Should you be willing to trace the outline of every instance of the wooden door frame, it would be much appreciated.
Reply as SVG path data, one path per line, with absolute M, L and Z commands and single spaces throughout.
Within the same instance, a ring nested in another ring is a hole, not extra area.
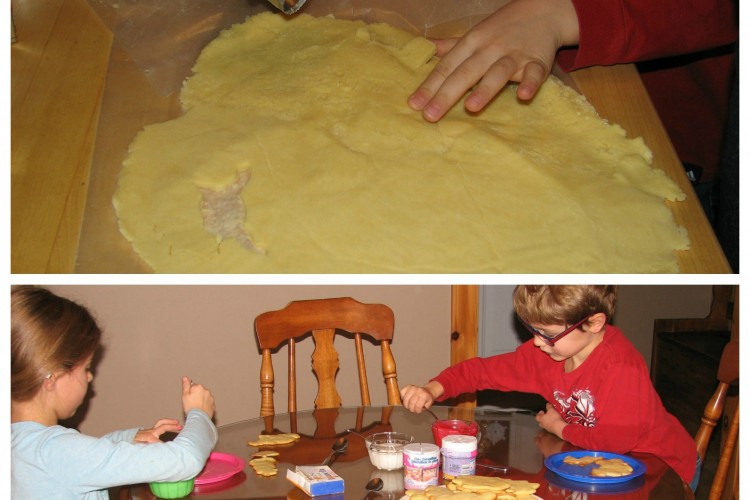
M 451 345 L 450 362 L 451 366 L 463 360 L 478 356 L 479 331 L 479 285 L 451 285 L 451 334 L 450 339 Z M 476 406 L 476 393 L 466 394 L 456 398 L 457 407 L 472 408 Z

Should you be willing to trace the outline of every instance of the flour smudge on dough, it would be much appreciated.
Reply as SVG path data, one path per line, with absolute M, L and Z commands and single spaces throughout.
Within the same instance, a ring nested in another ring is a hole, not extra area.
M 216 191 L 209 188 L 199 188 L 202 195 L 201 210 L 205 227 L 208 232 L 215 235 L 219 238 L 219 244 L 226 239 L 235 239 L 243 248 L 265 255 L 265 251 L 257 247 L 248 234 L 244 227 L 246 214 L 244 203 L 240 195 L 250 178 L 250 173 L 246 170 L 238 174 L 236 181 L 222 190 Z

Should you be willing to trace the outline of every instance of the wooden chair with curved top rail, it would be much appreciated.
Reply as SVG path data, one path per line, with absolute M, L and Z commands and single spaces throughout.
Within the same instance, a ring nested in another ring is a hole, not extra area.
M 256 337 L 262 354 L 260 381 L 261 391 L 261 416 L 273 415 L 275 411 L 273 397 L 275 375 L 271 354 L 285 344 L 288 348 L 288 412 L 297 412 L 297 387 L 295 343 L 310 336 L 314 337 L 315 349 L 312 355 L 312 368 L 318 380 L 318 391 L 315 401 L 315 408 L 333 408 L 341 406 L 342 400 L 334 382 L 340 365 L 338 354 L 333 344 L 336 337 L 343 338 L 352 337 L 356 356 L 362 406 L 371 406 L 363 346 L 363 339 L 380 344 L 383 377 L 386 388 L 388 405 L 401 405 L 397 379 L 396 365 L 390 346 L 394 330 L 394 314 L 390 308 L 381 304 L 363 304 L 351 298 L 332 298 L 297 301 L 290 302 L 284 309 L 262 313 L 255 320 Z
M 739 381 L 739 364 L 740 360 L 739 347 L 739 292 L 736 288 L 734 292 L 731 325 L 731 339 L 725 346 L 722 352 L 716 377 L 718 384 L 704 410 L 699 427 L 695 435 L 696 446 L 701 457 L 705 457 L 711 435 L 726 412 L 726 399 L 731 385 Z M 719 458 L 708 495 L 708 500 L 718 500 L 724 497 L 726 484 L 731 464 L 735 455 L 739 426 L 739 404 L 732 415 L 726 415 L 725 435 Z M 733 491 L 734 498 L 738 497 L 739 486 L 738 481 L 738 475 L 736 475 Z
M 731 384 L 739 380 L 739 341 L 730 341 L 726 346 L 723 351 L 717 376 L 719 383 L 714 393 L 707 404 L 698 430 L 695 436 L 696 446 L 701 457 L 705 457 L 706 452 L 711 435 L 724 414 L 726 396 Z M 721 499 L 725 487 L 729 469 L 736 448 L 739 423 L 739 408 L 737 408 L 731 418 L 725 439 L 709 493 L 709 500 Z
M 709 500 L 716 500 L 723 497 L 728 476 L 731 469 L 736 446 L 740 412 L 728 410 L 727 399 L 736 391 L 730 387 L 739 379 L 739 297 L 738 287 L 730 285 L 714 285 L 710 312 L 705 318 L 655 319 L 654 340 L 652 355 L 652 378 L 668 409 L 679 418 L 686 419 L 685 426 L 694 433 L 694 440 L 700 456 L 705 459 L 708 453 L 711 468 L 706 468 L 705 461 L 700 483 L 710 483 L 710 490 L 706 490 Z M 725 441 L 719 450 L 711 452 L 710 437 L 720 421 Z M 716 454 L 719 462 L 713 466 Z M 674 386 L 677 379 L 683 384 Z M 668 341 L 659 341 L 664 335 Z M 679 340 L 688 336 L 692 340 Z M 739 489 L 735 483 L 734 492 Z

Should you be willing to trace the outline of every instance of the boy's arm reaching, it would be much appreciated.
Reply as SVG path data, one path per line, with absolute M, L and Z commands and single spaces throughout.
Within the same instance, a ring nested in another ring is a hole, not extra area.
M 641 61 L 669 56 L 693 53 L 734 43 L 738 37 L 735 3 L 722 0 L 697 0 L 685 4 L 684 0 L 666 0 L 659 2 L 647 0 L 622 0 L 610 2 L 595 0 L 511 0 L 470 30 L 462 38 L 434 40 L 440 61 L 420 86 L 407 100 L 411 108 L 421 112 L 426 121 L 437 122 L 469 91 L 464 105 L 469 112 L 480 112 L 509 81 L 520 83 L 516 94 L 523 100 L 531 99 L 549 75 L 556 60 L 567 71 L 593 65 L 605 65 Z M 575 48 L 561 51 L 558 58 L 558 49 Z

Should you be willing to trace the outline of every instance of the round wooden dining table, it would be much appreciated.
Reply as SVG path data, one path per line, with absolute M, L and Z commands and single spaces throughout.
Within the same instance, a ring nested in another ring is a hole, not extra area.
M 331 452 L 333 443 L 342 436 L 349 440 L 346 452 L 337 456 L 330 467 L 346 482 L 344 494 L 319 497 L 328 500 L 350 499 L 399 500 L 404 494 L 403 469 L 391 471 L 379 470 L 371 464 L 363 437 L 379 432 L 394 431 L 412 435 L 415 442 L 434 443 L 431 427 L 436 418 L 474 420 L 479 424 L 479 439 L 476 474 L 528 481 L 540 484 L 535 493 L 540 499 L 579 499 L 601 497 L 609 499 L 639 499 L 644 498 L 693 499 L 692 492 L 672 469 L 656 456 L 636 453 L 629 455 L 645 465 L 645 473 L 629 481 L 605 484 L 573 481 L 560 476 L 544 467 L 545 458 L 556 453 L 578 450 L 555 436 L 540 429 L 532 411 L 523 409 L 433 407 L 432 412 L 412 413 L 400 406 L 376 407 L 372 406 L 312 410 L 250 419 L 219 427 L 219 436 L 215 451 L 236 456 L 243 461 L 242 470 L 227 479 L 207 484 L 197 484 L 188 498 L 211 499 L 275 499 L 306 500 L 311 498 L 285 478 L 288 470 L 300 465 L 321 465 Z M 278 452 L 277 474 L 269 477 L 258 476 L 248 462 L 253 454 L 262 448 L 247 445 L 261 434 L 296 433 L 301 437 L 292 444 L 264 447 Z M 134 485 L 119 491 L 119 498 L 151 500 L 156 498 L 146 485 Z M 375 476 L 383 479 L 383 489 L 368 494 L 365 485 Z

